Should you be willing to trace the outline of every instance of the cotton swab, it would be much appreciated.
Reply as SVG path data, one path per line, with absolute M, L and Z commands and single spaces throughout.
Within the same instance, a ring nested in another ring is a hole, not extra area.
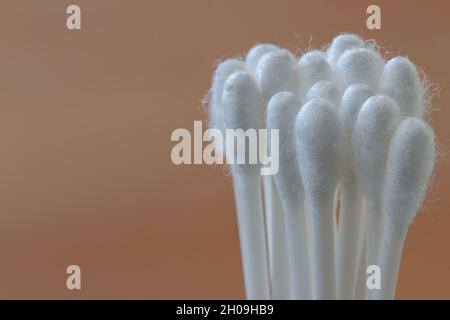
M 222 96 L 225 83 L 231 74 L 244 69 L 244 64 L 242 60 L 236 59 L 228 59 L 219 64 L 216 70 L 213 78 L 211 94 L 211 101 L 209 113 L 209 124 L 211 128 L 219 129 L 225 136 L 225 117 L 223 108 L 222 103 Z M 225 138 L 222 145 L 216 145 L 216 149 L 222 154 L 226 153 L 225 152 Z
M 381 85 L 381 92 L 395 99 L 403 115 L 408 116 L 422 117 L 425 111 L 425 89 L 419 76 L 415 65 L 408 59 L 404 57 L 395 57 L 388 61 L 384 67 Z
M 254 47 L 250 49 L 246 56 L 245 63 L 246 69 L 253 74 L 256 75 L 257 69 L 258 64 L 262 56 L 263 56 L 267 53 L 272 52 L 270 51 L 280 50 L 280 48 L 274 45 L 270 44 L 259 44 L 254 46 Z
M 340 93 L 338 89 L 332 81 L 328 80 L 322 80 L 313 85 L 309 90 L 306 97 L 306 101 L 310 100 L 313 98 L 322 98 L 330 102 L 336 108 L 339 103 L 340 97 Z
M 365 101 L 374 94 L 374 90 L 370 87 L 366 85 L 359 83 L 348 86 L 341 99 L 340 103 L 340 107 L 338 111 L 338 115 L 341 121 L 342 126 L 344 133 L 346 150 L 351 150 L 351 139 L 353 131 L 353 128 L 360 110 Z
M 257 71 L 257 76 L 263 93 L 263 97 L 268 101 L 276 92 L 286 91 L 295 92 L 297 89 L 298 78 L 297 80 L 297 63 L 295 58 L 288 50 L 275 50 L 267 53 L 262 56 L 258 64 Z
M 305 102 L 315 98 L 322 98 L 327 101 L 337 110 L 340 98 L 341 93 L 332 81 L 328 80 L 323 80 L 314 84 L 309 90 L 306 96 Z M 334 238 L 337 232 L 336 233 L 337 226 L 336 219 L 337 221 L 336 213 L 339 202 L 339 191 L 337 188 L 334 197 L 333 213 L 334 224 L 333 222 L 334 230 Z
M 311 290 L 309 264 L 308 242 L 304 201 L 304 192 L 297 164 L 294 125 L 294 119 L 298 112 L 300 105 L 298 99 L 293 93 L 287 92 L 281 92 L 273 96 L 269 103 L 267 114 L 267 129 L 278 129 L 280 140 L 279 148 L 280 152 L 280 170 L 274 177 L 275 183 L 279 192 L 285 215 L 287 243 L 288 245 L 290 275 L 292 286 L 292 299 L 312 299 Z
M 370 265 L 379 265 L 378 255 L 381 236 L 383 219 L 382 204 L 382 195 L 385 172 L 385 166 L 390 138 L 400 112 L 394 100 L 386 96 L 381 95 L 377 95 L 369 98 L 362 106 L 356 121 L 353 133 L 353 156 L 357 178 L 365 196 L 367 217 L 367 263 L 366 267 Z
M 365 42 L 359 37 L 353 34 L 342 34 L 335 37 L 327 50 L 327 59 L 331 67 L 335 68 L 339 59 L 344 52 L 350 49 L 361 48 L 365 48 Z
M 269 284 L 269 275 L 266 245 L 264 220 L 262 208 L 260 170 L 260 164 L 231 164 L 230 167 L 233 178 L 238 219 L 246 293 L 247 299 L 270 299 Z M 224 111 L 226 128 L 233 129 L 259 129 L 264 126 L 264 119 L 261 111 L 262 105 L 261 94 L 257 82 L 249 72 L 238 72 L 231 75 L 225 83 L 222 99 L 222 104 Z M 228 159 L 235 156 L 235 150 L 227 150 L 226 154 Z M 246 151 L 245 157 L 248 162 L 249 144 L 240 149 Z M 231 149 L 231 141 L 227 140 L 227 149 Z
M 378 299 L 393 299 L 395 292 L 403 247 L 408 228 L 422 203 L 433 168 L 435 156 L 435 145 L 433 131 L 426 123 L 419 119 L 410 117 L 401 121 L 392 138 L 389 150 L 383 205 L 386 216 L 383 232 L 383 241 L 381 247 L 381 290 L 376 290 L 371 297 Z
M 365 44 L 359 37 L 352 35 L 341 35 L 334 40 L 328 51 L 328 58 L 332 60 L 332 65 L 339 79 L 339 82 L 343 90 L 353 85 L 365 85 L 373 91 L 377 90 L 380 79 L 383 71 L 384 63 L 383 59 L 378 53 L 371 49 L 365 48 Z M 348 171 L 352 168 L 347 165 L 344 168 L 344 175 L 348 177 L 341 181 L 341 189 L 342 209 L 341 213 L 343 218 L 341 227 L 346 228 L 348 219 L 346 218 L 348 209 L 352 211 L 357 209 L 347 207 L 358 201 L 356 195 L 349 194 L 349 190 L 353 189 L 356 193 L 355 178 L 351 172 Z M 359 113 L 360 104 L 348 109 L 349 114 L 347 120 L 344 120 L 346 116 L 341 113 L 341 118 L 344 122 L 344 135 L 348 136 L 349 132 L 353 127 L 355 121 L 354 117 Z M 339 286 L 338 290 L 348 298 L 350 288 L 346 286 Z M 341 260 L 338 265 L 339 271 L 344 272 L 344 277 L 352 277 L 347 268 L 345 272 L 341 270 L 343 260 Z M 352 240 L 345 239 L 344 231 L 338 232 L 339 241 L 347 242 Z M 343 281 L 350 286 L 350 283 L 343 279 L 338 279 L 339 282 Z M 350 230 L 348 237 L 356 237 Z M 356 233 L 361 229 L 352 228 L 353 232 Z M 339 244 L 340 251 L 345 249 Z M 345 162 L 348 164 L 350 159 L 347 158 Z M 362 214 L 355 213 L 359 218 Z M 339 259 L 344 259 L 340 254 Z M 356 207 L 361 204 L 355 203 Z M 357 255 L 354 259 L 359 260 Z M 361 251 L 366 251 L 364 247 Z M 355 220 L 354 225 L 358 223 Z M 358 110 L 351 110 L 354 108 Z M 352 146 L 349 150 L 353 149 Z
M 359 253 L 361 250 L 358 245 L 361 237 L 360 233 L 361 227 L 362 196 L 358 186 L 353 168 L 353 160 L 351 154 L 351 139 L 353 132 L 353 127 L 361 107 L 366 100 L 373 94 L 373 90 L 365 84 L 353 84 L 347 88 L 342 97 L 338 114 L 342 125 L 343 135 L 343 162 L 341 179 L 340 184 L 340 209 L 337 239 L 336 265 L 337 283 L 337 295 L 338 299 L 352 299 L 355 292 L 359 260 Z
M 336 295 L 335 285 L 334 252 L 334 233 L 333 202 L 339 174 L 341 141 L 339 120 L 332 106 L 326 100 L 315 98 L 305 104 L 301 109 L 296 118 L 295 128 L 297 144 L 297 158 L 306 197 L 310 205 L 312 221 L 313 257 L 315 271 L 314 273 L 315 299 L 334 299 Z
M 337 65 L 337 71 L 341 82 L 345 89 L 349 85 L 356 83 L 360 83 L 365 84 L 377 91 L 384 65 L 384 62 L 381 56 L 376 52 L 372 50 L 364 48 L 359 48 L 355 49 L 346 50 L 339 59 Z
M 328 80 L 323 80 L 314 84 L 309 90 L 306 96 L 305 102 L 314 98 L 322 98 L 330 103 L 337 110 L 340 98 L 341 93 L 332 81 Z M 333 212 L 334 224 L 333 222 L 334 228 L 334 238 L 336 235 L 336 230 L 337 226 L 336 219 L 337 221 L 336 213 L 339 202 L 339 195 L 337 188 L 334 198 Z
M 317 50 L 312 50 L 301 56 L 298 62 L 299 91 L 298 91 L 301 104 L 305 104 L 309 100 L 308 93 L 311 88 L 317 83 L 321 81 L 334 80 L 334 74 L 326 59 L 326 55 L 324 52 Z M 306 222 L 309 230 L 311 228 L 311 220 L 310 207 L 308 203 L 305 203 Z M 313 250 L 312 245 L 311 232 L 308 232 L 308 241 L 309 243 L 308 248 L 311 256 Z M 310 258 L 309 264 L 311 277 L 314 277 L 315 271 Z M 314 286 L 313 289 L 313 295 L 314 293 Z
M 299 93 L 301 101 L 304 103 L 306 102 L 306 96 L 311 87 L 316 83 L 320 81 L 327 80 L 333 80 L 333 72 L 326 60 L 326 57 L 324 53 L 320 51 L 310 51 L 302 56 L 299 60 L 298 64 L 299 84 Z
M 281 49 L 275 50 L 271 47 L 264 46 L 266 53 L 262 55 L 257 65 L 256 73 L 261 89 L 264 101 L 264 105 L 267 105 L 271 97 L 278 92 L 285 91 L 296 91 L 297 76 L 296 63 L 295 57 L 289 51 Z M 264 176 L 263 180 L 266 216 L 273 226 L 269 225 L 269 229 L 278 228 L 279 231 L 285 233 L 285 216 L 282 209 L 274 206 L 278 199 L 274 199 L 279 196 L 276 188 L 271 188 L 274 182 L 272 176 Z M 285 296 L 289 291 L 289 285 L 284 285 L 278 282 L 281 277 L 283 282 L 289 274 L 279 274 L 287 268 L 289 257 L 286 257 L 286 259 L 272 262 L 275 266 L 273 282 L 278 292 L 283 289 L 282 295 Z M 276 238 L 282 242 L 272 242 L 270 246 L 274 250 L 287 250 L 286 238 L 279 236 Z M 257 54 L 265 50 L 254 50 L 252 55 L 253 59 Z M 269 232 L 269 240 L 272 240 L 272 236 Z

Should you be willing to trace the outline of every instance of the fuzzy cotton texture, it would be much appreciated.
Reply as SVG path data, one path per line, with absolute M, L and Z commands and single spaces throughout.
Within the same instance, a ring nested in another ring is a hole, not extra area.
M 425 110 L 425 104 L 426 100 L 425 89 L 414 64 L 408 59 L 404 57 L 395 57 L 388 61 L 384 67 L 381 84 L 381 92 L 395 99 L 401 110 L 403 115 L 408 116 L 423 117 Z
M 296 69 L 297 67 L 295 58 L 288 50 L 274 50 L 263 55 L 260 60 L 257 67 L 257 75 L 264 98 L 268 100 L 277 92 L 286 91 L 294 92 L 296 90 L 297 74 Z

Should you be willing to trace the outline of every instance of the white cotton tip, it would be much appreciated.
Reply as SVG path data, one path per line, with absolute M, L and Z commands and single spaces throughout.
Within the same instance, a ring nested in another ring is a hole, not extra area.
M 251 74 L 245 71 L 241 71 L 232 74 L 225 83 L 222 99 L 222 103 L 225 115 L 225 122 L 226 128 L 235 129 L 259 129 L 264 127 L 264 115 L 262 111 L 261 96 L 257 82 Z
M 352 147 L 352 138 L 354 125 L 360 110 L 365 101 L 374 94 L 374 91 L 368 86 L 364 84 L 353 84 L 346 89 L 341 99 L 338 111 L 338 116 L 339 116 L 342 128 L 343 140 L 343 164 L 346 169 L 341 173 L 344 175 L 344 179 L 349 177 L 348 174 L 348 170 L 353 170 Z
M 250 49 L 246 56 L 246 60 L 245 65 L 247 70 L 253 74 L 255 75 L 257 71 L 257 66 L 261 57 L 265 54 L 272 51 L 279 50 L 280 48 L 274 45 L 270 44 L 260 44 L 256 45 Z
M 279 171 L 275 176 L 275 180 L 280 196 L 284 202 L 296 206 L 296 199 L 303 194 L 303 189 L 299 175 L 296 153 L 296 147 L 294 125 L 294 120 L 300 108 L 300 103 L 295 95 L 290 92 L 281 92 L 276 94 L 270 99 L 267 110 L 267 129 L 279 129 L 279 152 L 280 156 L 279 163 Z
M 272 51 L 263 55 L 259 61 L 257 68 L 257 76 L 259 81 L 263 96 L 268 101 L 276 92 L 286 91 L 295 92 L 297 87 L 297 65 L 295 57 L 287 50 L 275 50 L 277 51 Z
M 415 66 L 408 58 L 398 56 L 388 61 L 384 67 L 381 85 L 381 92 L 392 97 L 396 100 L 403 115 L 408 116 L 422 117 L 425 111 L 425 89 Z
M 399 115 L 399 111 L 394 100 L 389 97 L 381 95 L 375 95 L 366 100 L 359 113 L 354 127 L 353 136 L 353 158 L 357 176 L 362 188 L 366 195 L 368 201 L 374 203 L 381 201 L 385 172 L 385 167 L 390 138 L 396 123 Z
M 361 108 L 364 103 L 368 98 L 374 94 L 374 90 L 368 86 L 364 84 L 357 83 L 349 86 L 345 91 L 341 99 L 340 106 L 338 113 L 342 125 L 344 130 L 344 137 L 350 137 L 352 133 L 354 124 Z
M 378 87 L 381 77 L 384 65 L 384 61 L 380 54 L 371 49 L 361 48 L 347 50 L 340 58 L 337 63 L 337 72 L 341 80 L 344 87 L 345 88 L 350 85 L 356 83 L 362 83 L 367 85 L 376 90 Z
M 330 67 L 323 52 L 319 51 L 312 51 L 303 55 L 300 59 L 298 63 L 299 90 L 300 96 L 304 97 L 312 86 L 316 83 L 322 80 L 333 80 L 333 72 Z
M 334 68 L 342 54 L 346 51 L 350 49 L 357 48 L 365 48 L 365 43 L 359 36 L 352 34 L 341 34 L 333 39 L 331 44 L 327 50 L 327 58 L 330 65 Z
M 415 216 L 423 201 L 432 172 L 435 158 L 435 143 L 434 134 L 432 130 L 423 120 L 412 117 L 408 117 L 400 122 L 392 138 L 390 145 L 387 163 L 385 188 L 383 205 L 390 231 L 401 237 Z
M 340 93 L 338 89 L 331 80 L 322 80 L 313 85 L 309 90 L 306 96 L 306 101 L 310 100 L 314 98 L 322 98 L 330 102 L 334 107 L 338 106 L 340 98 Z
M 222 106 L 222 96 L 225 83 L 229 76 L 235 72 L 243 70 L 244 64 L 242 60 L 234 59 L 228 59 L 219 64 L 215 72 L 213 79 L 212 88 L 212 92 L 210 108 L 209 113 L 209 124 L 210 128 L 215 128 L 220 130 L 224 133 L 225 125 L 224 114 Z
M 222 98 L 222 102 L 225 118 L 225 125 L 226 129 L 244 129 L 242 130 L 253 129 L 257 130 L 265 127 L 264 114 L 262 106 L 261 94 L 257 83 L 253 76 L 248 72 L 241 71 L 233 74 L 229 77 L 225 84 Z M 236 148 L 232 151 L 227 149 L 226 155 L 228 157 L 241 156 L 236 152 L 245 152 L 246 163 L 248 163 L 250 147 L 247 140 L 239 142 L 246 145 L 240 147 L 236 141 Z M 247 166 L 243 165 L 235 165 L 236 170 L 247 170 L 243 168 L 253 168 L 258 167 L 251 165 Z M 230 142 L 227 138 L 227 144 Z
M 305 193 L 310 201 L 312 206 L 320 206 L 322 202 L 326 202 L 333 197 L 338 179 L 340 166 L 341 150 L 340 122 L 332 105 L 324 99 L 314 98 L 303 105 L 295 120 L 295 128 L 297 144 L 297 154 L 298 164 L 302 179 Z

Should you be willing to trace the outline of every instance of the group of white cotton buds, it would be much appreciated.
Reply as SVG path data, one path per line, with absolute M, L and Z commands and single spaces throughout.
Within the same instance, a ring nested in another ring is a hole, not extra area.
M 279 170 L 274 176 L 260 176 L 260 165 L 240 164 L 229 165 L 234 185 L 246 295 L 247 299 L 393 299 L 395 291 L 404 241 L 409 227 L 424 198 L 434 165 L 435 143 L 433 131 L 423 119 L 427 105 L 426 88 L 414 64 L 407 58 L 398 56 L 386 61 L 373 43 L 351 34 L 340 34 L 324 51 L 312 50 L 298 57 L 286 50 L 271 44 L 259 44 L 252 48 L 245 57 L 228 59 L 219 64 L 213 78 L 208 111 L 210 126 L 223 132 L 227 129 L 279 129 Z M 379 281 L 367 286 L 371 270 L 378 270 Z

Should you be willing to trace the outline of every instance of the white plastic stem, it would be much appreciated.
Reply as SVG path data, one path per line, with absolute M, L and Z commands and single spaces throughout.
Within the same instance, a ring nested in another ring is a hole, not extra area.
M 393 237 L 385 232 L 381 247 L 382 254 L 380 258 L 381 280 L 381 288 L 378 290 L 371 290 L 369 298 L 373 299 L 390 300 L 394 299 L 398 276 L 404 244 L 405 236 L 397 236 Z
M 337 281 L 337 299 L 352 299 L 356 288 L 357 270 L 359 259 L 358 253 L 359 249 L 361 216 L 361 198 L 360 194 L 356 188 L 355 177 L 350 173 L 352 176 L 343 180 L 341 184 L 340 203 L 340 212 L 337 239 L 336 267 Z
M 360 246 L 358 252 L 358 258 L 357 256 L 358 261 L 355 292 L 353 298 L 353 299 L 358 300 L 366 300 L 366 289 L 367 287 L 366 282 L 367 278 L 366 269 L 366 254 L 367 250 L 366 225 L 364 215 L 362 218 L 360 229 L 361 236 L 359 241 Z
M 334 234 L 333 197 L 329 200 L 321 203 L 312 204 L 311 208 L 312 214 L 312 226 L 313 252 L 315 273 L 314 271 L 315 298 L 321 300 L 333 300 L 336 296 L 335 276 L 334 245 Z
M 251 174 L 241 175 L 236 173 L 233 178 L 238 221 L 242 260 L 244 275 L 245 290 L 247 299 L 253 300 L 270 298 L 269 275 L 267 253 L 265 237 L 265 230 L 261 194 L 261 181 L 259 175 Z
M 269 263 L 271 291 L 271 298 L 276 300 L 281 299 L 290 299 L 290 284 L 288 260 L 284 214 L 278 193 L 272 176 L 263 176 L 264 203 L 265 211 L 265 215 L 267 226 L 267 234 L 269 254 Z
M 333 203 L 333 235 L 335 246 L 335 254 L 336 252 L 336 248 L 337 242 L 336 244 L 337 236 L 337 223 L 338 219 L 337 215 L 337 211 L 340 206 L 340 191 L 339 186 L 338 186 L 335 191 Z
M 285 206 L 285 221 L 288 251 L 289 255 L 289 269 L 290 271 L 292 299 L 312 299 L 311 284 L 310 278 L 308 244 L 307 227 L 306 222 L 304 200 L 299 198 L 295 205 L 291 205 Z
M 382 217 L 381 206 L 376 202 L 368 200 L 366 209 L 368 214 L 367 215 L 368 218 L 366 228 L 367 240 L 366 263 L 364 270 L 371 265 L 375 265 L 379 266 L 380 264 L 379 260 L 380 244 L 382 240 L 383 221 Z M 374 290 L 367 289 L 366 294 L 367 298 L 371 296 L 370 292 Z

